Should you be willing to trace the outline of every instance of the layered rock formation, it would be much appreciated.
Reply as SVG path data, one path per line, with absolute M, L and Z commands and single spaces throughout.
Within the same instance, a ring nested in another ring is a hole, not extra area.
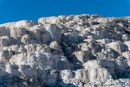
M 82 15 L 58 16 L 40 18 L 37 22 L 25 20 L 17 22 L 13 22 L 0 25 L 0 87 L 130 87 L 130 17 L 114 18 L 108 18 L 98 15 L 92 15 L 84 14 Z

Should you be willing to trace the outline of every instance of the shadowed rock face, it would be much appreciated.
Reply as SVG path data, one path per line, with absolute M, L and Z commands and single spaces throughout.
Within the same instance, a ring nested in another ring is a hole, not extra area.
M 130 17 L 114 18 L 108 18 L 98 15 L 92 15 L 84 14 L 82 15 L 58 16 L 40 18 L 37 22 L 29 21 L 25 20 L 17 22 L 13 22 L 0 25 L 0 87 L 60 87 L 130 87 Z

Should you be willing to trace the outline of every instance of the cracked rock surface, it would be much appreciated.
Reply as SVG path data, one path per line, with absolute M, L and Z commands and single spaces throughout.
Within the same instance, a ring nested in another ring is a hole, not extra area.
M 40 18 L 37 22 L 26 20 L 15 22 L 6 23 L 0 25 L 0 87 L 130 87 L 130 17 L 108 18 L 98 15 L 81 14 L 83 15 L 73 15 L 67 16 L 63 15 L 59 16 L 46 17 Z

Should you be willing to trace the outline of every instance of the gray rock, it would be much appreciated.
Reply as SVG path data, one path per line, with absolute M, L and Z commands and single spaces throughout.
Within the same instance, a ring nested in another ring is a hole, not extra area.
M 0 42 L 2 47 L 5 46 L 13 45 L 15 43 L 12 41 L 16 41 L 14 39 L 8 36 L 3 36 L 1 37 L 0 38 Z
M 50 33 L 51 37 L 53 41 L 60 41 L 61 39 L 61 35 L 62 31 L 59 27 L 58 28 L 56 24 L 45 24 L 44 26 L 47 32 Z
M 2 26 L 0 26 L 0 37 L 3 36 L 9 36 L 10 32 L 9 28 Z

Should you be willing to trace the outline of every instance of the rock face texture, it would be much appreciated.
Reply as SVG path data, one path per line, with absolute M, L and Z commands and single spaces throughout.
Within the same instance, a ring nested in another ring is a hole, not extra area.
M 17 22 L 13 22 L 0 25 L 0 87 L 130 87 L 130 17 L 114 18 L 108 18 L 98 15 L 94 15 L 82 14 L 84 15 L 57 16 L 40 18 L 37 22 L 25 20 Z

